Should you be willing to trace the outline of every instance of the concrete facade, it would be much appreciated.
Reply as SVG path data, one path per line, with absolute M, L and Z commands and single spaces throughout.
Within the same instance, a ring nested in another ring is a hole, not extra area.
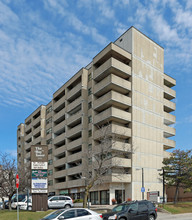
M 49 149 L 48 159 L 49 169 L 49 192 L 60 194 L 68 194 L 76 198 L 81 197 L 85 180 L 79 177 L 83 176 L 87 165 L 87 158 L 83 157 L 84 153 L 89 147 L 94 148 L 99 144 L 98 138 L 99 132 L 98 126 L 104 126 L 108 123 L 110 128 L 110 132 L 115 134 L 121 136 L 121 140 L 116 143 L 116 150 L 120 150 L 125 144 L 133 149 L 132 153 L 128 153 L 127 157 L 121 159 L 121 164 L 113 168 L 110 177 L 106 183 L 96 187 L 91 190 L 90 199 L 93 204 L 110 204 L 112 198 L 121 199 L 125 200 L 129 198 L 133 200 L 137 199 L 141 199 L 142 173 L 141 174 L 142 167 L 144 172 L 144 185 L 145 189 L 144 198 L 147 199 L 147 192 L 152 191 L 159 191 L 162 196 L 162 183 L 159 178 L 159 170 L 162 166 L 162 159 L 168 155 L 167 149 L 175 148 L 175 141 L 169 138 L 175 136 L 175 130 L 173 126 L 176 117 L 172 114 L 175 110 L 175 104 L 173 100 L 176 96 L 175 91 L 171 88 L 176 85 L 176 81 L 172 78 L 164 73 L 164 49 L 133 27 L 128 30 L 113 43 L 111 43 L 95 56 L 90 64 L 78 72 L 53 94 L 53 99 L 45 106 L 41 106 L 36 110 L 26 119 L 24 124 L 19 124 L 17 133 L 18 139 L 18 165 L 23 165 L 30 161 L 30 146 L 37 144 L 47 144 Z M 121 176 L 116 178 L 116 173 Z

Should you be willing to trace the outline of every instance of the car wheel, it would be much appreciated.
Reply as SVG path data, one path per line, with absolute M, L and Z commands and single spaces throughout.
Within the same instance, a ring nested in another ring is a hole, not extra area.
M 66 209 L 68 209 L 72 207 L 68 204 L 63 207 Z
M 29 206 L 28 209 L 30 211 L 33 209 L 31 208 L 33 207 Z
M 125 218 L 121 218 L 118 220 L 125 220 Z
M 149 220 L 155 220 L 154 216 L 152 215 L 150 215 L 149 218 Z

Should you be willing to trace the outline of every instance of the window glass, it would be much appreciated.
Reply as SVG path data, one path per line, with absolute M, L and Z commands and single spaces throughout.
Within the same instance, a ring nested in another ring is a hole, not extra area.
M 138 209 L 138 204 L 136 203 L 132 204 L 131 204 L 129 208 L 130 209 L 133 211 L 137 211 Z
M 71 210 L 67 211 L 63 214 L 60 216 L 64 216 L 65 219 L 75 218 L 75 210 Z
M 77 217 L 83 216 L 90 215 L 90 214 L 87 210 L 79 209 L 77 211 Z
M 52 197 L 54 198 L 50 199 L 50 201 L 54 201 L 58 200 L 58 197 Z
M 139 203 L 139 211 L 147 211 L 148 209 L 147 205 L 144 203 Z

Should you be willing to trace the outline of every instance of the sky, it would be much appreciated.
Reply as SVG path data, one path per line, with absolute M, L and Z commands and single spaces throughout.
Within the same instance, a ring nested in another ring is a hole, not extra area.
M 176 111 L 172 114 L 176 114 L 176 136 L 173 138 L 176 142 L 176 148 L 186 150 L 192 149 L 192 0 L 94 0 L 0 0 L 0 124 L 0 152 L 9 153 L 15 157 L 17 149 L 17 126 L 25 120 L 38 106 L 42 104 L 46 105 L 51 101 L 53 93 L 67 81 L 72 76 L 79 70 L 91 62 L 93 57 L 111 42 L 113 42 L 132 25 L 164 48 L 164 72 L 177 80 L 174 88 L 176 91 Z

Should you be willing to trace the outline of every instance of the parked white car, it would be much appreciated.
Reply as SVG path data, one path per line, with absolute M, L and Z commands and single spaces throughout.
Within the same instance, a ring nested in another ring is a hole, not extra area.
M 18 202 L 19 209 L 26 210 L 27 210 L 27 198 L 25 198 L 20 202 Z M 30 196 L 28 200 L 28 210 L 32 210 L 32 197 Z M 12 208 L 16 209 L 17 207 L 17 202 L 13 202 L 11 205 Z
M 49 198 L 48 199 L 48 208 L 67 208 L 65 209 L 73 207 L 73 200 L 68 196 L 64 196 L 58 195 L 60 196 L 53 196 Z
M 75 208 L 71 209 L 62 209 L 55 211 L 41 219 L 42 220 L 62 220 L 66 219 L 75 220 L 103 220 L 102 215 L 103 214 L 99 214 L 91 210 L 83 208 Z

